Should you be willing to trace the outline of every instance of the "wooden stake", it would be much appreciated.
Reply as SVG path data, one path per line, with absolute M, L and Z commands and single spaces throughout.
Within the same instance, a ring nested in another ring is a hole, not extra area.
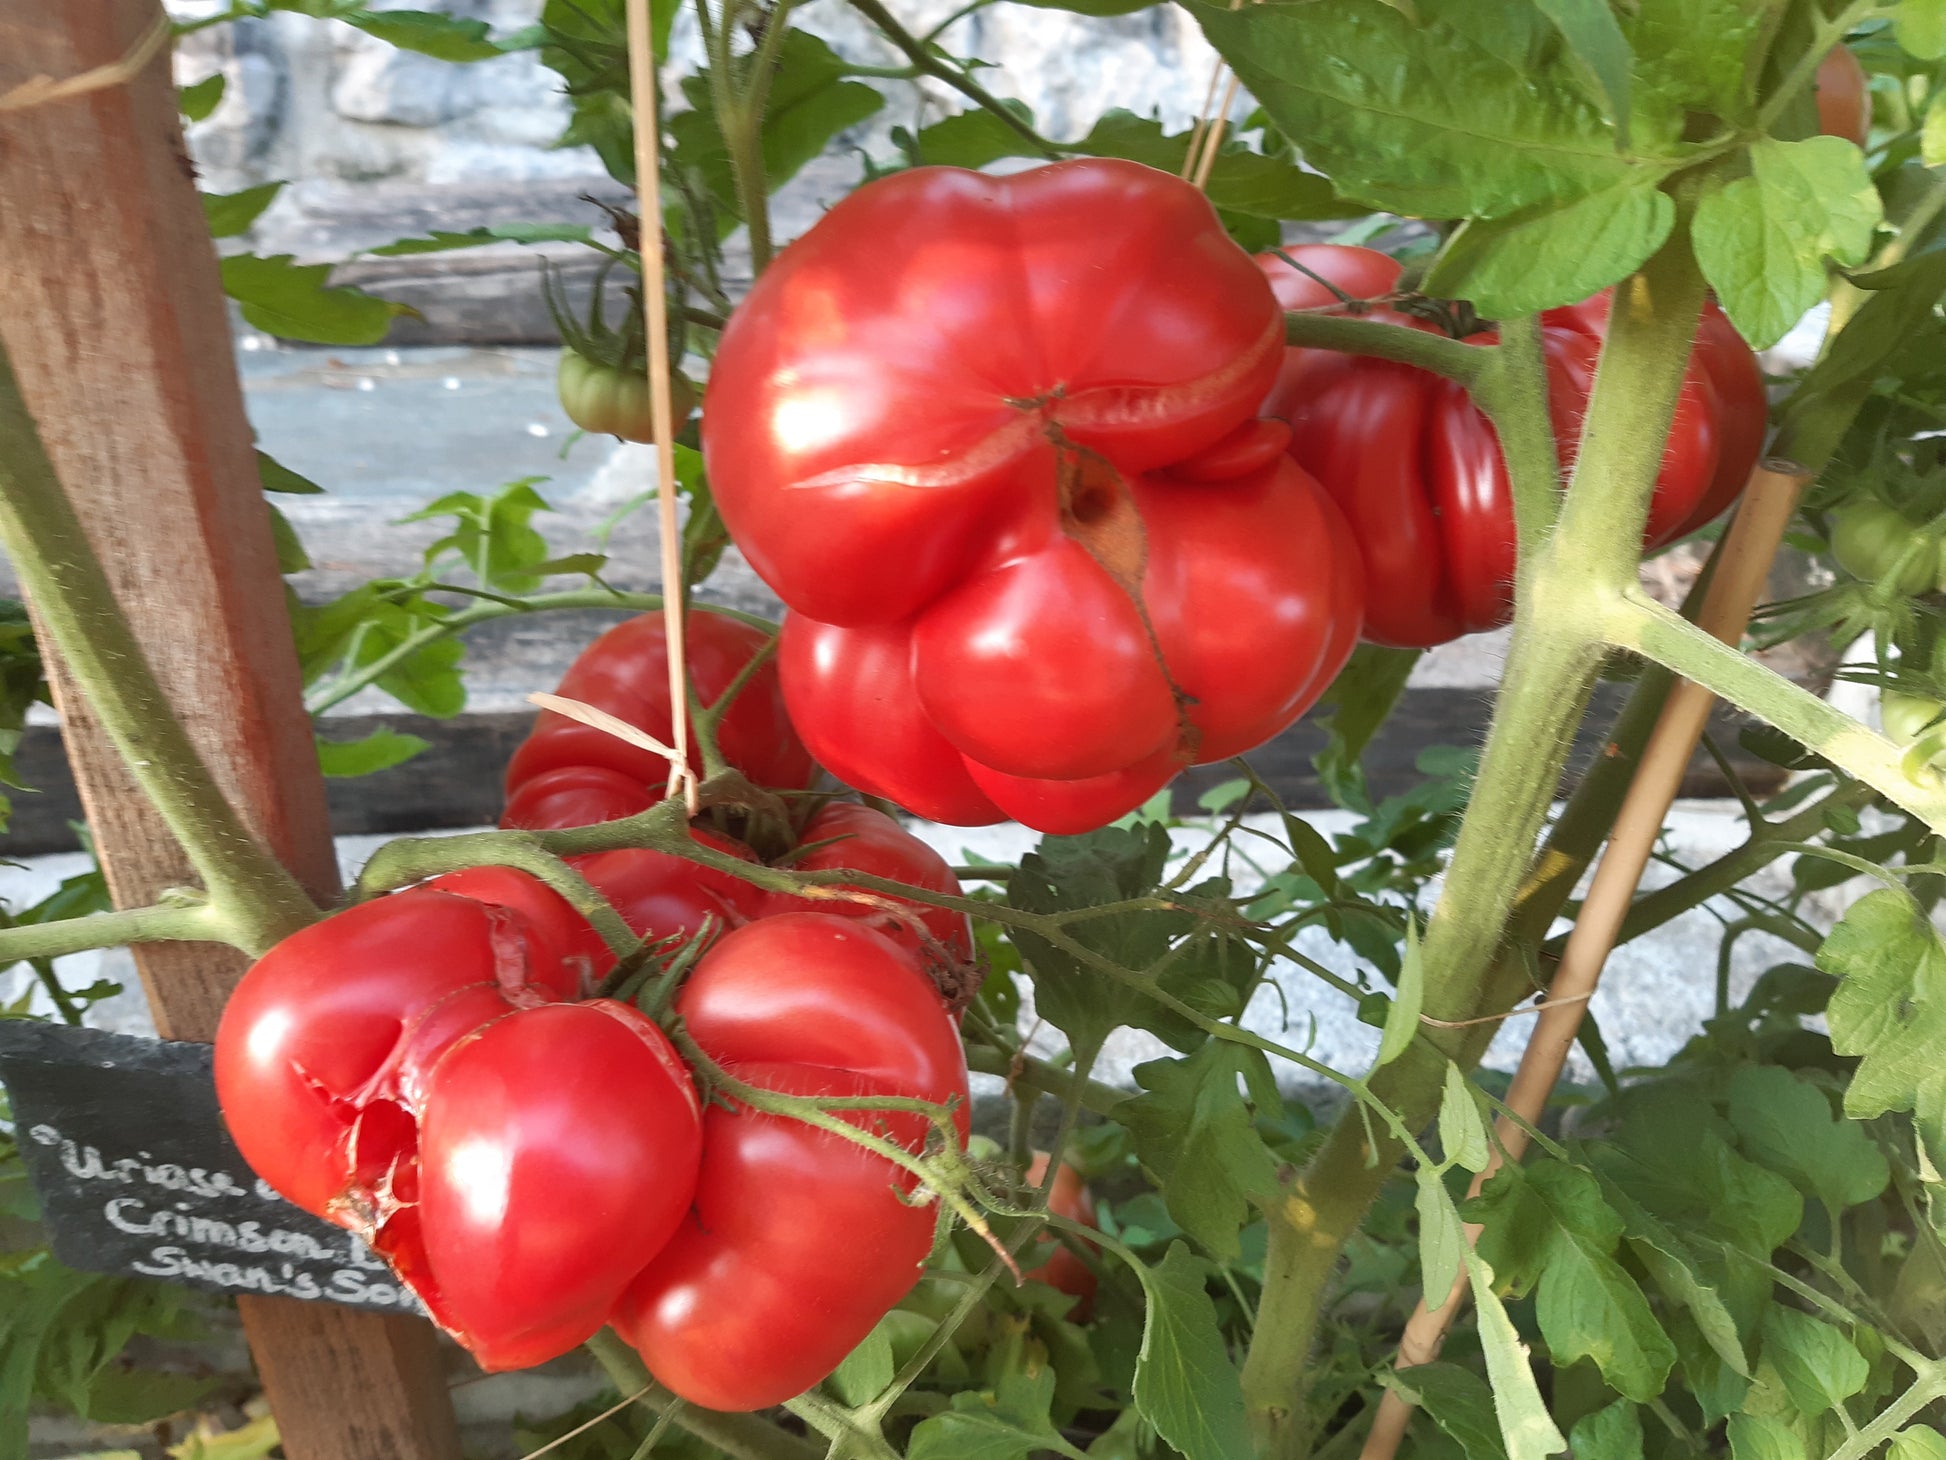
M 661 576 L 674 752 L 666 793 L 673 796 L 681 787 L 690 816 L 699 811 L 698 788 L 689 763 L 688 695 L 680 530 L 676 515 L 676 480 L 673 449 L 674 422 L 660 200 L 657 83 L 648 0 L 627 0 L 626 21 L 630 65 L 633 142 L 637 181 L 642 288 L 649 361 L 650 401 L 657 456 Z
M 1495 1123 L 1495 1148 L 1468 1191 L 1474 1197 L 1505 1161 L 1520 1161 L 1529 1142 L 1526 1126 L 1538 1123 L 1575 1041 L 1587 1007 L 1707 721 L 1715 697 L 1691 681 L 1676 682 L 1648 741 L 1505 1101 L 1524 1124 L 1504 1116 Z M 1764 462 L 1755 470 L 1731 525 L 1698 618 L 1699 626 L 1727 644 L 1739 643 L 1809 475 L 1789 463 Z M 1400 1340 L 1396 1368 L 1412 1368 L 1435 1360 L 1466 1295 L 1464 1272 L 1436 1310 L 1429 1310 L 1422 1296 Z M 1384 1394 L 1360 1460 L 1392 1460 L 1403 1438 L 1414 1408 L 1394 1389 Z M 1466 1241 L 1475 1243 L 1481 1228 L 1468 1223 Z
M 213 775 L 251 832 L 280 857 L 314 897 L 329 901 L 338 890 L 335 857 L 271 532 L 238 383 L 217 263 L 183 143 L 167 64 L 147 64 L 125 84 L 78 88 L 0 113 L 0 325 L 28 409 L 149 663 Z M 316 1303 L 242 1295 L 237 1305 L 287 1452 L 295 1460 L 457 1460 L 459 1448 L 433 1331 L 425 1322 Z M 152 904 L 164 888 L 193 880 L 186 858 L 134 785 L 57 654 L 47 664 L 78 786 L 118 906 Z M 0 93 L 42 77 L 81 78 L 125 63 L 166 19 L 155 0 L 0 0 Z M 166 1037 L 207 1040 L 246 960 L 222 947 L 161 943 L 134 953 L 159 1029 Z

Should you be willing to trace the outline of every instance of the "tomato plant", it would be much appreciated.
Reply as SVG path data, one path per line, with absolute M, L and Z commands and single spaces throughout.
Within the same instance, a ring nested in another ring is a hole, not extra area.
M 711 381 L 703 443 L 718 506 L 755 567 L 792 607 L 780 668 L 793 719 L 815 754 L 844 779 L 929 817 L 968 824 L 1014 817 L 1043 830 L 1085 830 L 1132 809 L 1187 765 L 1235 756 L 1287 726 L 1316 698 L 1348 654 L 1359 624 L 1360 572 L 1341 519 L 1313 482 L 1282 458 L 1283 430 L 1254 417 L 1279 361 L 1277 312 L 1267 287 L 1194 189 L 1128 163 L 1074 161 L 999 180 L 957 170 L 914 169 L 858 190 L 777 261 L 724 332 Z M 1117 270 L 1088 271 L 1102 213 L 1118 217 Z M 1166 279 L 1178 298 L 1167 314 L 1126 305 Z
M 151 676 L 204 652 L 122 608 L 97 555 L 156 577 L 155 537 L 63 516 L 72 499 L 128 500 L 116 426 L 33 289 L 0 324 L 0 541 L 35 610 L 0 617 L 0 778 L 51 661 L 64 715 L 102 726 L 186 857 L 186 888 L 114 910 L 88 877 L 0 921 L 31 1014 L 87 1019 L 103 987 L 68 988 L 62 958 L 119 942 L 218 941 L 257 960 L 230 1005 L 216 1062 L 237 1140 L 269 1182 L 376 1244 L 489 1366 L 555 1361 L 614 1390 L 500 1438 L 568 1460 L 1117 1457 L 1121 1460 L 1696 1460 L 1932 1460 L 1946 1415 L 1942 889 L 1946 431 L 1946 75 L 1935 0 L 1178 6 L 1235 77 L 1187 127 L 1148 46 L 1161 17 L 1108 20 L 1093 0 L 1018 27 L 977 6 L 919 34 L 880 0 L 844 0 L 857 26 L 781 4 L 651 8 L 672 97 L 652 120 L 632 96 L 623 0 L 542 4 L 519 33 L 459 14 L 242 0 L 176 17 L 183 34 L 276 15 L 251 46 L 331 26 L 447 59 L 527 53 L 567 89 L 571 142 L 632 188 L 639 140 L 660 169 L 659 205 L 400 240 L 406 255 L 521 240 L 581 250 L 629 307 L 561 318 L 576 359 L 645 379 L 646 312 L 662 304 L 680 382 L 708 380 L 700 423 L 678 393 L 662 484 L 684 510 L 667 592 L 687 603 L 735 543 L 787 607 L 782 628 L 690 607 L 695 801 L 627 737 L 545 715 L 511 767 L 503 829 L 382 844 L 339 908 L 272 857 L 293 823 L 246 779 L 208 776 Z M 518 614 L 658 611 L 526 481 L 446 494 L 417 515 L 438 534 L 409 572 L 316 595 L 296 529 L 254 537 L 255 505 L 230 515 L 238 562 L 276 552 L 290 579 L 296 669 L 315 713 L 371 691 L 422 717 L 463 708 L 467 635 Z M 130 1333 L 182 1340 L 167 1287 L 66 1272 L 18 1176 L 1 1134 L 0 1453 L 24 1452 L 48 1404 L 103 1418 L 199 1403 Z M 392 305 L 249 247 L 269 183 L 207 203 L 227 285 L 254 327 L 374 345 Z M 662 624 L 637 617 L 600 638 L 560 688 L 658 741 L 674 738 Z M 289 684 L 266 676 L 187 707 L 205 753 L 264 732 Z M 1415 647 L 1507 623 L 1498 687 L 1429 685 Z M 392 728 L 346 743 L 336 722 L 318 755 L 334 775 L 393 766 L 418 742 Z M 946 824 L 1022 819 L 1042 838 L 910 828 L 818 781 L 812 753 L 839 782 Z M 52 279 L 44 250 L 96 243 L 28 217 L 4 266 Z M 1737 709 L 1740 735 L 1695 748 L 1680 680 Z M 1642 553 L 1687 534 L 1710 560 L 1687 598 Z M 54 155 L 9 92 L 2 177 Z M 1150 797 L 1185 766 L 1251 756 L 1198 786 L 1200 816 Z M 794 242 L 772 227 L 773 194 L 792 182 L 823 214 Z M 1754 582 L 1787 518 L 1786 547 L 1748 624 L 1723 595 Z M 1066 1155 L 1041 1207 L 1019 1167 L 1036 1142 Z M 1715 775 L 1736 804 L 1670 809 L 1666 788 Z M 113 68 L 87 73 L 90 127 L 122 115 Z M 174 432 L 137 370 L 113 406 Z M 173 284 L 200 278 L 175 230 L 156 233 Z M 96 789 L 107 863 L 126 817 Z M 1019 101 L 1052 76 L 1058 126 Z M 282 629 L 268 598 L 252 642 L 268 656 Z M 1317 702 L 1317 723 L 1253 753 Z M 310 485 L 265 457 L 273 491 Z

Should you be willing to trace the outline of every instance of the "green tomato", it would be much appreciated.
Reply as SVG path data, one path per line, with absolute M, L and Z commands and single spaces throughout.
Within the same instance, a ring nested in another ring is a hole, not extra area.
M 1914 746 L 1945 708 L 1940 701 L 1886 689 L 1881 696 L 1880 715 L 1885 735 L 1899 745 Z
M 1861 581 L 1884 584 L 1898 593 L 1917 593 L 1932 589 L 1941 575 L 1940 547 L 1894 507 L 1876 501 L 1862 500 L 1842 507 L 1834 516 L 1831 534 L 1832 551 L 1842 568 Z
M 610 434 L 629 441 L 648 443 L 655 440 L 648 379 L 645 375 L 609 366 L 588 358 L 569 348 L 562 353 L 557 373 L 557 387 L 564 412 L 577 427 L 592 434 Z M 682 374 L 675 373 L 671 382 L 673 420 L 680 427 L 695 406 L 696 387 Z

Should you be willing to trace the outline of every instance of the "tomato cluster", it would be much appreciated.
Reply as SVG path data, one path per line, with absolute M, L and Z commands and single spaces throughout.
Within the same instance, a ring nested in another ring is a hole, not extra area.
M 1357 638 L 1363 595 L 1357 555 L 1338 510 L 1284 451 L 1285 427 L 1257 417 L 1282 360 L 1282 318 L 1270 289 L 1194 187 L 1134 163 L 1081 159 L 1001 179 L 950 168 L 910 169 L 852 193 L 768 268 L 723 335 L 708 387 L 702 440 L 717 505 L 747 558 L 790 608 L 780 652 L 782 688 L 794 722 L 817 759 L 846 781 L 933 819 L 968 825 L 1013 818 L 1048 832 L 1089 830 L 1137 806 L 1186 766 L 1239 755 L 1290 725 L 1337 674 Z
M 753 1409 L 786 1400 L 826 1374 L 915 1282 L 933 1239 L 934 1208 L 914 1201 L 911 1173 L 830 1131 L 719 1095 L 705 1112 L 690 1070 L 661 1028 L 632 1004 L 593 995 L 615 955 L 565 899 L 525 872 L 483 866 L 356 906 L 288 938 L 252 966 L 224 1012 L 215 1059 L 225 1121 L 253 1169 L 292 1202 L 364 1236 L 487 1369 L 541 1363 L 614 1323 L 673 1392 L 708 1408 Z M 725 928 L 691 970 L 672 1007 L 691 1041 L 732 1079 L 772 1093 L 840 1099 L 909 1098 L 952 1105 L 964 1140 L 968 1079 L 955 1025 L 934 972 L 971 957 L 965 916 L 890 899 L 807 902 L 665 852 L 626 848 L 572 859 L 639 937 L 653 941 Z M 656 799 L 630 746 L 545 715 L 510 769 L 508 823 L 541 830 L 630 815 Z M 959 885 L 938 855 L 875 810 L 831 803 L 809 818 L 793 866 L 857 870 L 955 894 Z M 562 692 L 601 705 L 665 742 L 671 733 L 659 620 L 636 620 L 608 633 L 570 670 Z M 760 673 L 748 687 L 746 766 L 803 782 L 811 773 Z M 733 678 L 764 640 L 731 619 L 693 614 L 698 681 Z M 920 1115 L 857 1110 L 839 1117 L 918 1153 L 931 1127 Z M 717 852 L 755 862 L 750 850 L 700 827 L 691 835 Z
M 1292 347 L 1265 408 L 1291 424 L 1290 454 L 1325 486 L 1351 522 L 1368 578 L 1365 636 L 1378 644 L 1430 647 L 1510 621 L 1516 538 L 1510 484 L 1494 430 L 1461 385 L 1415 367 L 1367 357 Z M 1714 302 L 1705 304 L 1646 526 L 1645 547 L 1659 547 L 1691 532 L 1723 510 L 1741 490 L 1762 448 L 1766 400 L 1756 359 Z M 1606 294 L 1542 315 L 1550 410 L 1564 470 L 1572 466 L 1608 314 Z M 1374 250 L 1329 244 L 1302 246 L 1259 260 L 1285 309 L 1331 307 L 1341 292 L 1356 299 L 1382 298 L 1397 288 L 1399 263 Z M 1436 328 L 1423 319 L 1380 306 L 1363 316 L 1412 328 Z M 1482 332 L 1469 342 L 1491 344 L 1497 336 Z

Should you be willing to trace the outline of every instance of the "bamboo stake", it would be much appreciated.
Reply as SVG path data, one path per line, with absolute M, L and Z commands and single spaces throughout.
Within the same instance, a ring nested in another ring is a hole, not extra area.
M 1239 79 L 1233 71 L 1230 76 L 1220 105 L 1210 119 L 1203 136 L 1203 154 L 1191 181 L 1200 190 L 1205 190 L 1220 150 L 1227 121 L 1239 90 Z
M 1691 681 L 1678 681 L 1669 694 L 1613 828 L 1505 1101 L 1521 1121 L 1500 1117 L 1487 1166 L 1471 1183 L 1468 1196 L 1475 1196 L 1506 1161 L 1520 1161 L 1528 1145 L 1527 1125 L 1538 1123 L 1577 1036 L 1583 1018 L 1706 722 L 1715 697 Z M 1699 626 L 1727 644 L 1739 643 L 1809 474 L 1789 462 L 1765 461 L 1756 468 L 1730 528 L 1698 618 Z M 1394 1368 L 1406 1369 L 1434 1361 L 1464 1301 L 1467 1283 L 1463 1273 L 1437 1308 L 1429 1310 L 1423 1297 L 1405 1327 Z M 1383 1395 L 1360 1460 L 1393 1460 L 1409 1424 L 1414 1406 L 1395 1389 Z M 1481 1227 L 1466 1224 L 1468 1245 L 1475 1243 Z
M 630 70 L 634 158 L 636 167 L 645 328 L 647 339 L 652 428 L 656 444 L 661 577 L 674 753 L 665 794 L 673 796 L 681 788 L 690 815 L 699 811 L 697 782 L 689 763 L 688 692 L 680 534 L 676 516 L 676 479 L 673 450 L 674 420 L 667 320 L 666 273 L 662 243 L 656 65 L 653 53 L 648 0 L 626 0 L 626 24 Z

